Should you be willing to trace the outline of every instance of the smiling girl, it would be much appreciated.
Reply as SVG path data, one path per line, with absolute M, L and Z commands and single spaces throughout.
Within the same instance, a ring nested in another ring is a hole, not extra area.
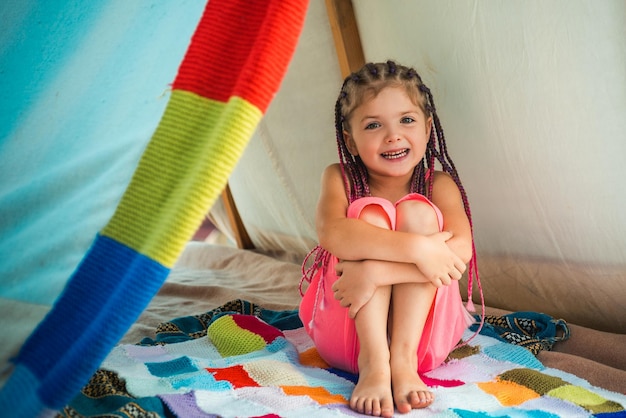
M 310 283 L 300 305 L 300 316 L 320 355 L 330 366 L 360 374 L 349 404 L 353 410 L 369 415 L 391 417 L 395 406 L 402 413 L 429 406 L 435 400 L 432 393 L 419 375 L 440 365 L 459 342 L 464 331 L 473 321 L 461 301 L 458 283 L 469 262 L 470 283 L 475 273 L 475 259 L 469 205 L 454 165 L 448 155 L 443 134 L 430 92 L 413 69 L 390 62 L 368 64 L 345 79 L 335 109 L 337 141 L 340 161 L 324 170 L 316 217 L 319 246 L 309 255 L 315 260 L 303 277 Z M 444 171 L 434 171 L 435 159 Z

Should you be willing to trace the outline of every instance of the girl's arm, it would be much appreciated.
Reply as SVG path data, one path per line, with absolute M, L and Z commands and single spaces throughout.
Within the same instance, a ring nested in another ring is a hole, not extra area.
M 344 186 L 339 165 L 335 164 L 328 167 L 323 174 L 321 192 L 317 210 L 316 222 L 319 241 L 320 245 L 338 258 L 344 260 L 363 260 L 367 259 L 409 263 L 420 265 L 425 259 L 439 260 L 439 264 L 452 268 L 459 264 L 464 264 L 447 247 L 445 241 L 451 237 L 451 233 L 443 232 L 429 236 L 395 231 L 379 228 L 361 220 L 347 218 L 348 201 L 344 190 Z M 428 276 L 436 275 L 441 272 L 431 272 Z
M 461 194 L 455 182 L 446 172 L 435 172 L 432 201 L 441 211 L 444 224 L 442 229 L 452 232 L 454 236 L 446 241 L 447 246 L 466 264 L 470 261 L 472 255 L 472 238 L 471 227 L 463 205 Z M 403 283 L 421 283 L 430 282 L 436 287 L 450 284 L 450 277 L 440 277 L 434 280 L 429 279 L 415 264 L 403 262 L 391 262 L 383 260 L 366 259 L 360 262 L 340 262 L 337 269 L 340 276 L 346 268 L 350 270 L 349 275 L 354 272 L 356 276 L 367 277 L 377 286 L 385 286 Z M 451 279 L 459 279 L 459 276 Z M 387 271 L 387 274 L 380 274 Z
M 341 301 L 342 306 L 350 307 L 350 316 L 354 317 L 358 311 L 371 297 L 377 287 L 393 285 L 401 283 L 430 283 L 437 287 L 450 284 L 452 279 L 459 279 L 464 268 L 456 274 L 428 278 L 416 264 L 369 259 L 361 261 L 344 261 L 337 264 L 336 269 L 341 278 L 334 283 L 333 290 L 337 299 Z M 451 250 L 457 254 L 465 264 L 472 258 L 472 243 L 471 228 L 463 206 L 460 191 L 452 179 L 446 173 L 437 173 L 433 184 L 433 202 L 441 209 L 444 220 L 444 228 L 458 232 L 446 242 Z
M 365 260 L 361 261 L 342 261 L 336 264 L 335 269 L 339 278 L 332 285 L 334 296 L 345 307 L 349 307 L 349 314 L 352 319 L 357 313 L 370 299 L 379 286 L 389 286 L 401 283 L 429 283 L 437 287 L 448 285 L 453 281 L 449 276 L 435 281 L 428 280 L 415 264 L 391 262 L 376 260 Z M 457 278 L 461 277 L 460 273 Z
M 471 259 L 473 254 L 472 245 L 472 234 L 469 220 L 465 211 L 460 190 L 450 175 L 444 172 L 435 172 L 433 187 L 432 201 L 440 210 L 444 219 L 443 231 L 450 231 L 454 236 L 445 243 L 466 265 Z

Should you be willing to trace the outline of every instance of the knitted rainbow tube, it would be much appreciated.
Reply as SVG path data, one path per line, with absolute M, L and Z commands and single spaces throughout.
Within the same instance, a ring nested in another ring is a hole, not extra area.
M 141 313 L 161 286 L 181 252 L 224 187 L 231 172 L 278 88 L 294 50 L 303 24 L 308 0 L 209 0 L 173 85 L 172 94 L 161 120 L 114 215 L 95 240 L 48 315 L 31 334 L 18 355 L 12 375 L 0 393 L 0 411 L 10 411 L 13 417 L 32 417 L 52 414 L 69 402 L 87 381 L 112 348 Z

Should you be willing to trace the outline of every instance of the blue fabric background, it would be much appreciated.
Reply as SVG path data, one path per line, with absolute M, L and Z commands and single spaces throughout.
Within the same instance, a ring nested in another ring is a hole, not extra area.
M 130 179 L 143 150 L 158 123 L 169 98 L 168 91 L 205 5 L 203 0 L 131 2 L 120 0 L 56 0 L 44 1 L 4 0 L 0 5 L 0 141 L 0 297 L 46 305 L 52 304 L 100 230 L 110 218 Z

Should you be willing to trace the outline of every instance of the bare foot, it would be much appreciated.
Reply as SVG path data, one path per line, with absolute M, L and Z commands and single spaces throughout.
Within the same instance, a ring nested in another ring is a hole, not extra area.
M 421 379 L 415 369 L 405 366 L 392 369 L 392 377 L 393 397 L 396 407 L 400 413 L 407 413 L 414 409 L 424 408 L 430 406 L 434 400 L 434 396 L 426 384 Z
M 359 372 L 359 379 L 350 399 L 350 407 L 354 410 L 360 413 L 373 416 L 380 416 L 388 418 L 393 416 L 394 410 L 393 400 L 391 390 L 391 379 L 389 367 L 380 369 L 364 368 Z

